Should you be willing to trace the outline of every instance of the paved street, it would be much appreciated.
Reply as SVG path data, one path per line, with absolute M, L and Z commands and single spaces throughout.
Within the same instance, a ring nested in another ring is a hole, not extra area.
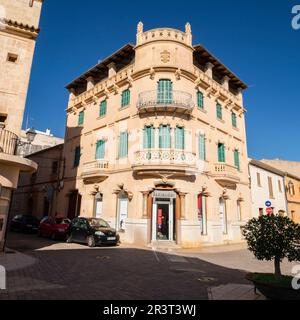
M 7 268 L 7 291 L 0 291 L 0 299 L 72 299 L 79 300 L 83 299 L 102 300 L 120 299 L 129 300 L 139 299 L 152 300 L 175 299 L 259 299 L 263 297 L 254 295 L 252 286 L 245 280 L 246 268 L 239 270 L 230 265 L 230 260 L 233 264 L 239 260 L 237 267 L 248 266 L 248 269 L 256 268 L 258 262 L 254 261 L 243 247 L 213 248 L 205 249 L 201 252 L 194 250 L 179 250 L 176 254 L 167 250 L 153 251 L 149 248 L 138 248 L 122 245 L 116 248 L 110 247 L 92 249 L 76 244 L 57 243 L 50 240 L 37 238 L 33 235 L 10 234 L 8 244 L 11 249 L 18 250 L 18 253 L 9 253 L 4 256 L 0 256 L 0 263 Z M 264 270 L 272 271 L 272 264 L 264 264 Z

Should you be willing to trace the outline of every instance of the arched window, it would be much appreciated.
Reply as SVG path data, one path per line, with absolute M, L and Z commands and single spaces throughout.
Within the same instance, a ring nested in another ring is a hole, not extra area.
M 173 101 L 173 84 L 171 80 L 165 79 L 161 79 L 160 81 L 159 79 L 158 85 L 157 96 L 158 104 L 171 104 Z

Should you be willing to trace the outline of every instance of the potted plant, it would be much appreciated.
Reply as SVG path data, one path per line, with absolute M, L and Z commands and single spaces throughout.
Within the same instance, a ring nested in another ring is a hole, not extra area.
M 294 289 L 292 285 L 293 277 L 281 275 L 281 262 L 286 258 L 290 261 L 300 261 L 300 225 L 295 223 L 289 218 L 278 215 L 270 214 L 255 218 L 249 221 L 243 229 L 243 234 L 248 244 L 248 248 L 255 256 L 259 260 L 274 261 L 275 273 L 271 274 L 254 273 L 247 275 L 247 279 L 253 282 L 256 288 L 269 299 L 274 300 L 300 300 L 300 290 Z

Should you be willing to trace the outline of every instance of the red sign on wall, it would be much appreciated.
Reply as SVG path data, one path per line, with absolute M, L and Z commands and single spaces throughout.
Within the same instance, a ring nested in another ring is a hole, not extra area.
M 272 214 L 273 212 L 273 208 L 267 208 L 266 210 L 267 214 Z
M 162 224 L 162 217 L 163 213 L 162 215 L 162 209 L 158 209 L 158 225 L 161 226 Z

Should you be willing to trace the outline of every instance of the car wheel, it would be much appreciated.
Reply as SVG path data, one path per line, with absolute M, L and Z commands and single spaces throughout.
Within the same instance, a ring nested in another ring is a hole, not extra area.
M 95 240 L 93 236 L 89 236 L 87 239 L 87 245 L 91 248 L 95 247 Z
M 66 243 L 72 243 L 73 242 L 72 237 L 71 235 L 67 235 L 66 239 Z
M 51 235 L 51 240 L 55 241 L 56 239 L 56 234 L 53 232 Z

